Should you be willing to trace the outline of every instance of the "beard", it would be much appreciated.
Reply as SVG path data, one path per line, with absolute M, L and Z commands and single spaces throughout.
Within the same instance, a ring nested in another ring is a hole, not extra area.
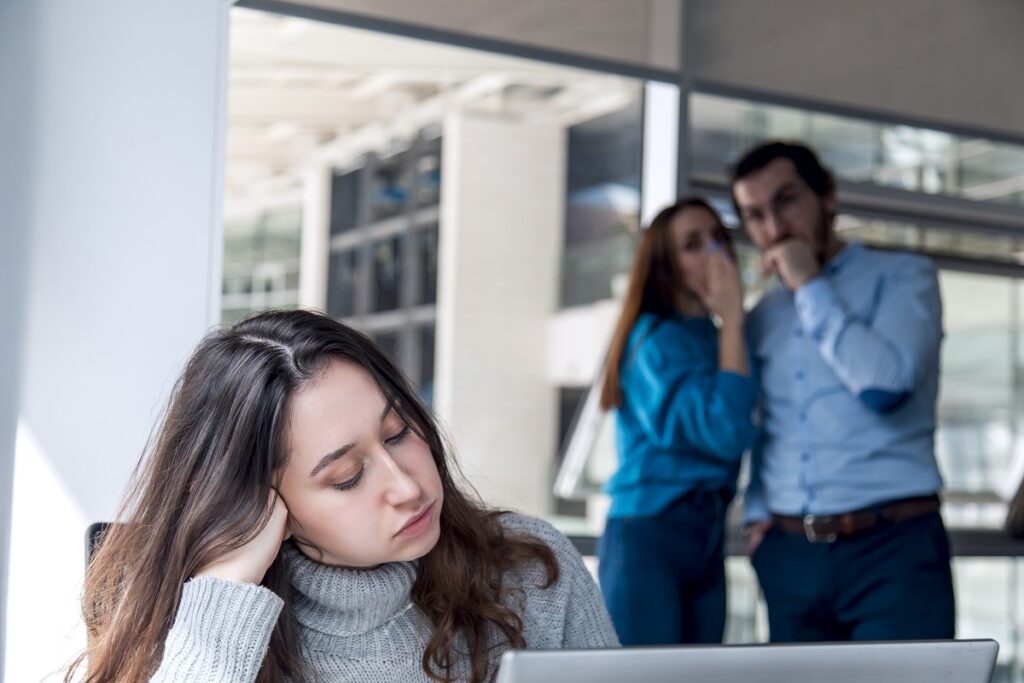
M 825 202 L 819 200 L 819 208 L 818 215 L 814 229 L 814 234 L 817 242 L 815 256 L 818 262 L 819 267 L 822 269 L 830 257 L 829 252 L 833 236 L 833 225 L 835 218 L 835 212 L 826 207 Z

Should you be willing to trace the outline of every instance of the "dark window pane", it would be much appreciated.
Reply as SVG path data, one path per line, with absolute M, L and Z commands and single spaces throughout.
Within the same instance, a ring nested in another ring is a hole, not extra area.
M 374 243 L 371 255 L 376 296 L 373 311 L 380 311 L 393 310 L 399 306 L 401 270 L 401 246 L 404 239 L 401 235 Z
M 420 376 L 419 381 L 421 397 L 428 405 L 432 405 L 434 388 L 435 326 L 431 324 L 421 328 L 418 334 L 421 357 Z
M 421 277 L 420 290 L 420 299 L 417 304 L 430 304 L 436 302 L 437 286 L 438 231 L 438 226 L 434 224 L 416 233 L 415 237 L 416 251 L 415 257 L 418 262 L 418 269 Z
M 387 332 L 379 332 L 371 337 L 381 349 L 396 366 L 401 367 L 399 350 L 400 336 L 398 331 L 389 331 Z
M 705 94 L 694 94 L 691 99 L 691 122 L 690 151 L 695 171 L 725 173 L 748 147 L 770 139 L 799 139 L 814 148 L 839 179 L 934 195 L 949 195 L 977 201 L 1021 206 L 1024 202 L 1024 145 L 959 135 L 940 130 L 864 120 L 822 112 Z
M 438 204 L 440 192 L 441 168 L 441 150 L 440 139 L 424 142 L 424 149 L 422 153 L 416 160 L 416 204 L 421 207 Z
M 356 293 L 359 279 L 358 275 L 359 265 L 358 253 L 354 250 L 331 253 L 329 266 L 327 298 L 327 313 L 334 317 L 346 317 L 356 314 Z
M 372 175 L 370 191 L 370 221 L 377 221 L 399 215 L 405 208 L 408 201 L 411 182 L 406 160 L 407 154 L 398 154 L 387 159 L 380 160 Z
M 639 228 L 641 155 L 642 147 L 642 112 L 638 100 L 621 110 L 571 127 L 568 136 L 568 193 L 565 222 L 565 249 L 563 258 L 561 299 L 564 306 L 580 305 L 612 297 L 618 281 L 624 278 L 630 265 L 634 236 Z
M 576 413 L 581 407 L 589 389 L 576 387 L 559 387 L 558 442 L 556 448 L 557 458 L 554 470 L 557 471 L 562 461 L 570 428 L 574 422 Z M 570 500 L 555 498 L 555 513 L 560 515 L 586 517 L 586 501 Z
M 346 173 L 334 174 L 332 181 L 330 216 L 330 234 L 336 234 L 353 229 L 358 224 L 359 178 L 360 174 L 358 170 Z

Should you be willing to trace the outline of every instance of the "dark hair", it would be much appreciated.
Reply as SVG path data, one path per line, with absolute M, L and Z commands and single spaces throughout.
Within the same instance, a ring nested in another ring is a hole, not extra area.
M 164 641 L 175 618 L 184 582 L 212 560 L 249 542 L 270 521 L 269 494 L 287 460 L 287 418 L 290 396 L 337 358 L 362 366 L 406 423 L 428 444 L 443 486 L 440 537 L 434 548 L 420 560 L 411 598 L 434 626 L 422 658 L 423 669 L 433 680 L 451 681 L 455 664 L 468 659 L 473 683 L 485 681 L 493 675 L 488 636 L 494 630 L 511 648 L 525 647 L 522 616 L 503 603 L 505 573 L 535 560 L 546 567 L 549 585 L 558 579 L 558 564 L 551 549 L 539 540 L 506 536 L 495 513 L 457 488 L 440 431 L 401 373 L 366 336 L 324 315 L 303 311 L 264 313 L 208 335 L 198 346 L 179 379 L 151 453 L 139 463 L 118 517 L 126 523 L 111 526 L 87 572 L 82 610 L 90 638 L 86 652 L 70 667 L 67 682 L 85 661 L 87 683 L 149 680 L 161 661 Z M 257 680 L 261 682 L 304 681 L 298 627 L 292 610 L 285 554 L 279 554 L 261 583 L 286 601 Z
M 641 313 L 650 313 L 660 318 L 668 318 L 676 308 L 675 293 L 682 274 L 678 273 L 670 238 L 670 227 L 676 216 L 686 209 L 699 208 L 708 211 L 718 222 L 721 241 L 731 250 L 731 239 L 718 214 L 708 202 L 698 197 L 686 197 L 661 210 L 642 233 L 633 261 L 626 292 L 606 359 L 599 406 L 605 411 L 621 405 L 620 367 L 633 327 Z
M 819 197 L 824 197 L 835 191 L 835 177 L 821 162 L 813 150 L 803 144 L 778 141 L 773 141 L 755 147 L 746 152 L 733 168 L 731 186 L 734 188 L 737 181 L 758 171 L 777 159 L 783 158 L 788 159 L 793 163 L 799 176 Z M 733 200 L 735 205 L 735 192 L 733 192 Z

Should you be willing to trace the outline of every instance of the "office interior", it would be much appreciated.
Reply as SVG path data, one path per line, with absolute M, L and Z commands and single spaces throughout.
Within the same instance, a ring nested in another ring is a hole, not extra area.
M 365 331 L 391 354 L 444 424 L 466 476 L 488 502 L 550 519 L 590 555 L 608 504 L 601 488 L 615 464 L 612 420 L 587 409 L 641 226 L 679 194 L 707 195 L 734 233 L 749 304 L 768 287 L 731 205 L 727 170 L 744 149 L 765 139 L 798 139 L 815 147 L 839 179 L 841 237 L 930 256 L 939 268 L 945 324 L 936 449 L 945 484 L 943 513 L 954 543 L 958 637 L 996 638 L 1001 647 L 994 681 L 1024 681 L 1024 544 L 1002 532 L 1008 506 L 1024 476 L 1024 9 L 1017 0 L 887 2 L 695 0 L 374 0 L 170 0 L 75 3 L 58 0 L 9 0 L 0 6 L 0 227 L 0 487 L 0 600 L 4 681 L 52 680 L 85 643 L 78 612 L 87 525 L 109 519 L 183 362 L 204 331 L 268 308 L 316 307 Z M 753 572 L 733 542 L 726 643 L 764 642 L 768 627 Z

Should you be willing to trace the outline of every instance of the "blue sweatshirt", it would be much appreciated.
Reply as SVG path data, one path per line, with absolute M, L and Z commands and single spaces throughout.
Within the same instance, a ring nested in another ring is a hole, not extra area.
M 750 420 L 757 393 L 753 378 L 718 369 L 718 333 L 709 318 L 686 318 L 678 314 L 664 320 L 645 313 L 637 319 L 621 362 L 620 377 L 623 399 L 616 416 L 619 466 L 606 488 L 612 499 L 609 517 L 655 516 L 684 493 L 697 489 L 734 491 L 741 455 L 753 444 L 755 431 Z

